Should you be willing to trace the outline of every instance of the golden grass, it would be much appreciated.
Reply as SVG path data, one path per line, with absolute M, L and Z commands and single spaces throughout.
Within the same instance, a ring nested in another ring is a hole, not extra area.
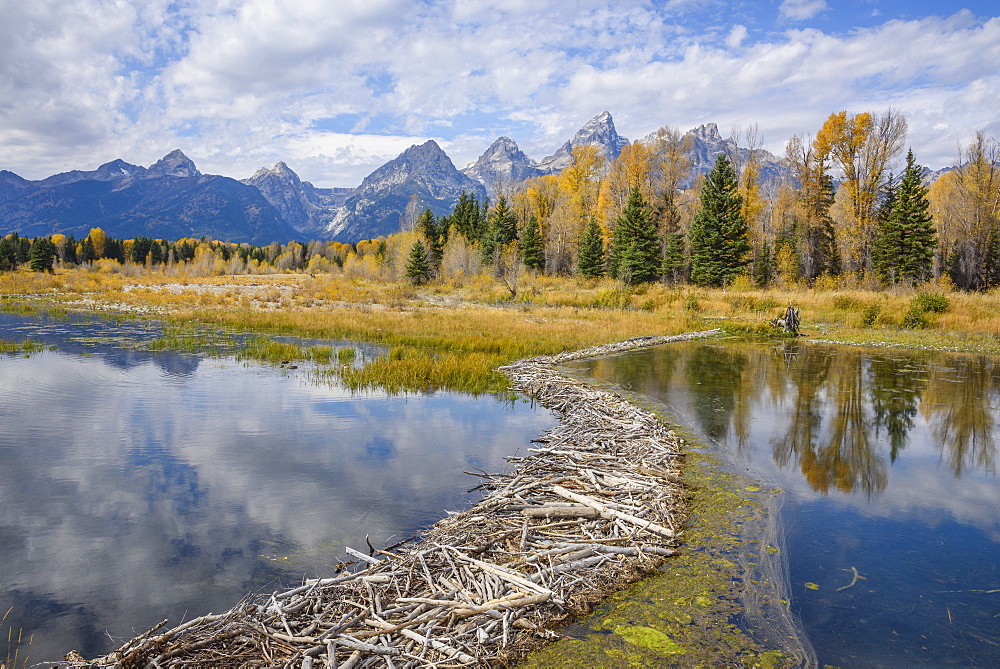
M 291 274 L 187 277 L 151 272 L 133 278 L 106 271 L 71 270 L 50 275 L 25 272 L 0 273 L 0 309 L 20 309 L 25 302 L 47 308 L 97 308 L 152 315 L 174 323 L 210 325 L 240 332 L 378 343 L 401 352 L 356 369 L 342 359 L 335 375 L 354 389 L 384 388 L 395 391 L 446 388 L 474 391 L 502 391 L 505 381 L 495 370 L 496 365 L 532 355 L 557 353 L 644 335 L 672 334 L 721 326 L 735 333 L 757 333 L 790 302 L 801 309 L 804 331 L 811 336 L 850 343 L 1000 352 L 1000 293 L 959 293 L 933 286 L 879 292 L 852 288 L 821 290 L 803 288 L 737 289 L 720 290 L 656 285 L 626 287 L 612 281 L 540 276 L 522 276 L 516 297 L 491 277 L 479 276 L 415 287 L 405 282 L 384 282 L 319 274 L 315 276 Z M 332 364 L 335 351 L 278 342 L 268 337 L 241 344 L 242 355 L 264 360 L 310 359 Z M 904 326 L 905 317 L 919 291 L 945 295 L 949 306 L 943 313 L 923 313 L 919 331 Z M 163 347 L 178 350 L 212 348 L 207 334 L 182 345 L 180 335 Z

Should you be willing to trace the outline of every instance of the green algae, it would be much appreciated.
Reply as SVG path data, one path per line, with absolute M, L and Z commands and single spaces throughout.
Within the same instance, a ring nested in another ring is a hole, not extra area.
M 619 625 L 613 631 L 628 643 L 659 653 L 674 655 L 686 654 L 686 650 L 664 633 L 654 628 L 642 626 L 633 626 Z
M 796 662 L 779 651 L 762 648 L 733 622 L 743 611 L 739 602 L 742 577 L 738 552 L 768 550 L 757 542 L 746 542 L 741 536 L 741 527 L 748 517 L 766 512 L 761 503 L 746 491 L 747 477 L 724 471 L 719 461 L 709 455 L 693 450 L 687 454 L 684 480 L 688 490 L 690 519 L 684 531 L 682 551 L 651 576 L 608 598 L 593 614 L 563 632 L 573 637 L 558 641 L 532 654 L 523 665 L 529 667 L 593 667 L 658 666 L 702 667 L 742 665 L 779 668 L 794 666 Z

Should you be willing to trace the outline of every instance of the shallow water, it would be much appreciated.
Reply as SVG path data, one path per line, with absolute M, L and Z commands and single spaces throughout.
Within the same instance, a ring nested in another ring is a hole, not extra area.
M 273 367 L 185 354 L 144 352 L 129 343 L 159 333 L 156 323 L 30 319 L 1 315 L 0 338 L 22 340 L 28 337 L 56 345 L 57 351 L 0 357 L 0 613 L 12 609 L 1 627 L 0 660 L 6 657 L 7 628 L 24 640 L 9 645 L 32 662 L 57 659 L 73 647 L 89 658 L 109 651 L 129 637 L 168 617 L 172 625 L 204 613 L 225 611 L 251 591 L 271 591 L 308 577 L 333 575 L 333 566 L 348 558 L 344 546 L 367 551 L 366 534 L 377 549 L 409 537 L 479 496 L 465 492 L 478 482 L 462 470 L 501 471 L 505 460 L 556 420 L 525 402 L 441 392 L 415 396 L 355 395 L 337 386 L 311 384 L 307 369 L 290 372 Z
M 789 341 L 751 344 L 712 341 L 670 345 L 572 365 L 598 378 L 648 397 L 724 455 L 734 470 L 749 473 L 785 491 L 780 520 L 789 572 L 792 611 L 799 616 L 821 664 L 856 667 L 892 666 L 1000 666 L 1000 482 L 997 478 L 997 448 L 1000 419 L 1000 364 L 988 356 L 872 350 Z

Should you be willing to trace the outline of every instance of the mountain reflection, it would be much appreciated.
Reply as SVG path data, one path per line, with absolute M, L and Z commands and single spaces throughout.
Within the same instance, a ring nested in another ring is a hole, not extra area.
M 1000 399 L 1000 370 L 993 358 L 979 355 L 874 350 L 797 342 L 741 343 L 696 342 L 581 363 L 591 374 L 656 399 L 678 414 L 678 419 L 701 430 L 710 441 L 734 443 L 737 454 L 764 439 L 770 446 L 774 463 L 782 469 L 796 467 L 813 490 L 825 494 L 835 491 L 873 496 L 886 491 L 891 466 L 906 459 L 906 450 L 919 423 L 925 423 L 943 461 L 957 479 L 973 472 L 996 474 L 996 409 Z

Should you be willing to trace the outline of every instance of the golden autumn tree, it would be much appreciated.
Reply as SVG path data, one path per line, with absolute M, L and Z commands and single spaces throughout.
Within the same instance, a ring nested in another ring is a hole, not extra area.
M 798 184 L 798 188 L 793 197 L 791 227 L 782 228 L 780 236 L 784 244 L 794 249 L 798 256 L 799 268 L 804 278 L 811 281 L 825 273 L 832 275 L 839 273 L 840 263 L 831 211 L 834 201 L 833 180 L 829 173 L 830 165 L 830 155 L 808 139 L 793 136 L 786 145 L 786 162 Z
M 652 191 L 648 199 L 656 217 L 662 235 L 679 234 L 682 220 L 681 190 L 691 177 L 694 137 L 690 134 L 683 134 L 676 129 L 669 126 L 664 126 L 658 130 L 650 144 L 650 154 Z
M 885 182 L 889 165 L 902 151 L 907 131 L 907 121 L 897 110 L 889 109 L 881 113 L 866 112 L 850 115 L 845 111 L 831 114 L 817 133 L 813 146 L 819 157 L 832 162 L 840 171 L 842 192 L 838 195 L 846 200 L 846 216 L 838 224 L 840 240 L 845 250 L 845 261 L 849 270 L 862 274 L 870 267 L 870 250 L 875 228 L 875 214 L 880 192 Z
M 964 289 L 984 289 L 1000 285 L 1000 270 L 996 269 L 1000 256 L 1000 142 L 979 132 L 972 143 L 959 154 L 959 167 L 941 176 L 929 189 L 930 210 L 938 230 L 940 248 L 939 259 L 955 284 Z
M 573 160 L 557 177 L 557 199 L 545 229 L 545 254 L 547 270 L 555 274 L 569 274 L 575 266 L 578 250 L 583 231 L 590 216 L 595 215 L 602 176 L 606 162 L 598 147 L 591 145 L 577 145 L 572 150 Z
M 641 196 L 648 202 L 653 196 L 654 186 L 652 180 L 653 155 L 650 147 L 637 140 L 623 147 L 622 151 L 611 165 L 607 175 L 601 184 L 598 202 L 598 220 L 609 234 L 613 231 L 616 221 L 624 209 L 633 188 L 639 188 Z
M 87 237 L 93 250 L 93 255 L 94 259 L 99 259 L 105 257 L 106 245 L 107 237 L 104 231 L 100 228 L 92 228 Z

